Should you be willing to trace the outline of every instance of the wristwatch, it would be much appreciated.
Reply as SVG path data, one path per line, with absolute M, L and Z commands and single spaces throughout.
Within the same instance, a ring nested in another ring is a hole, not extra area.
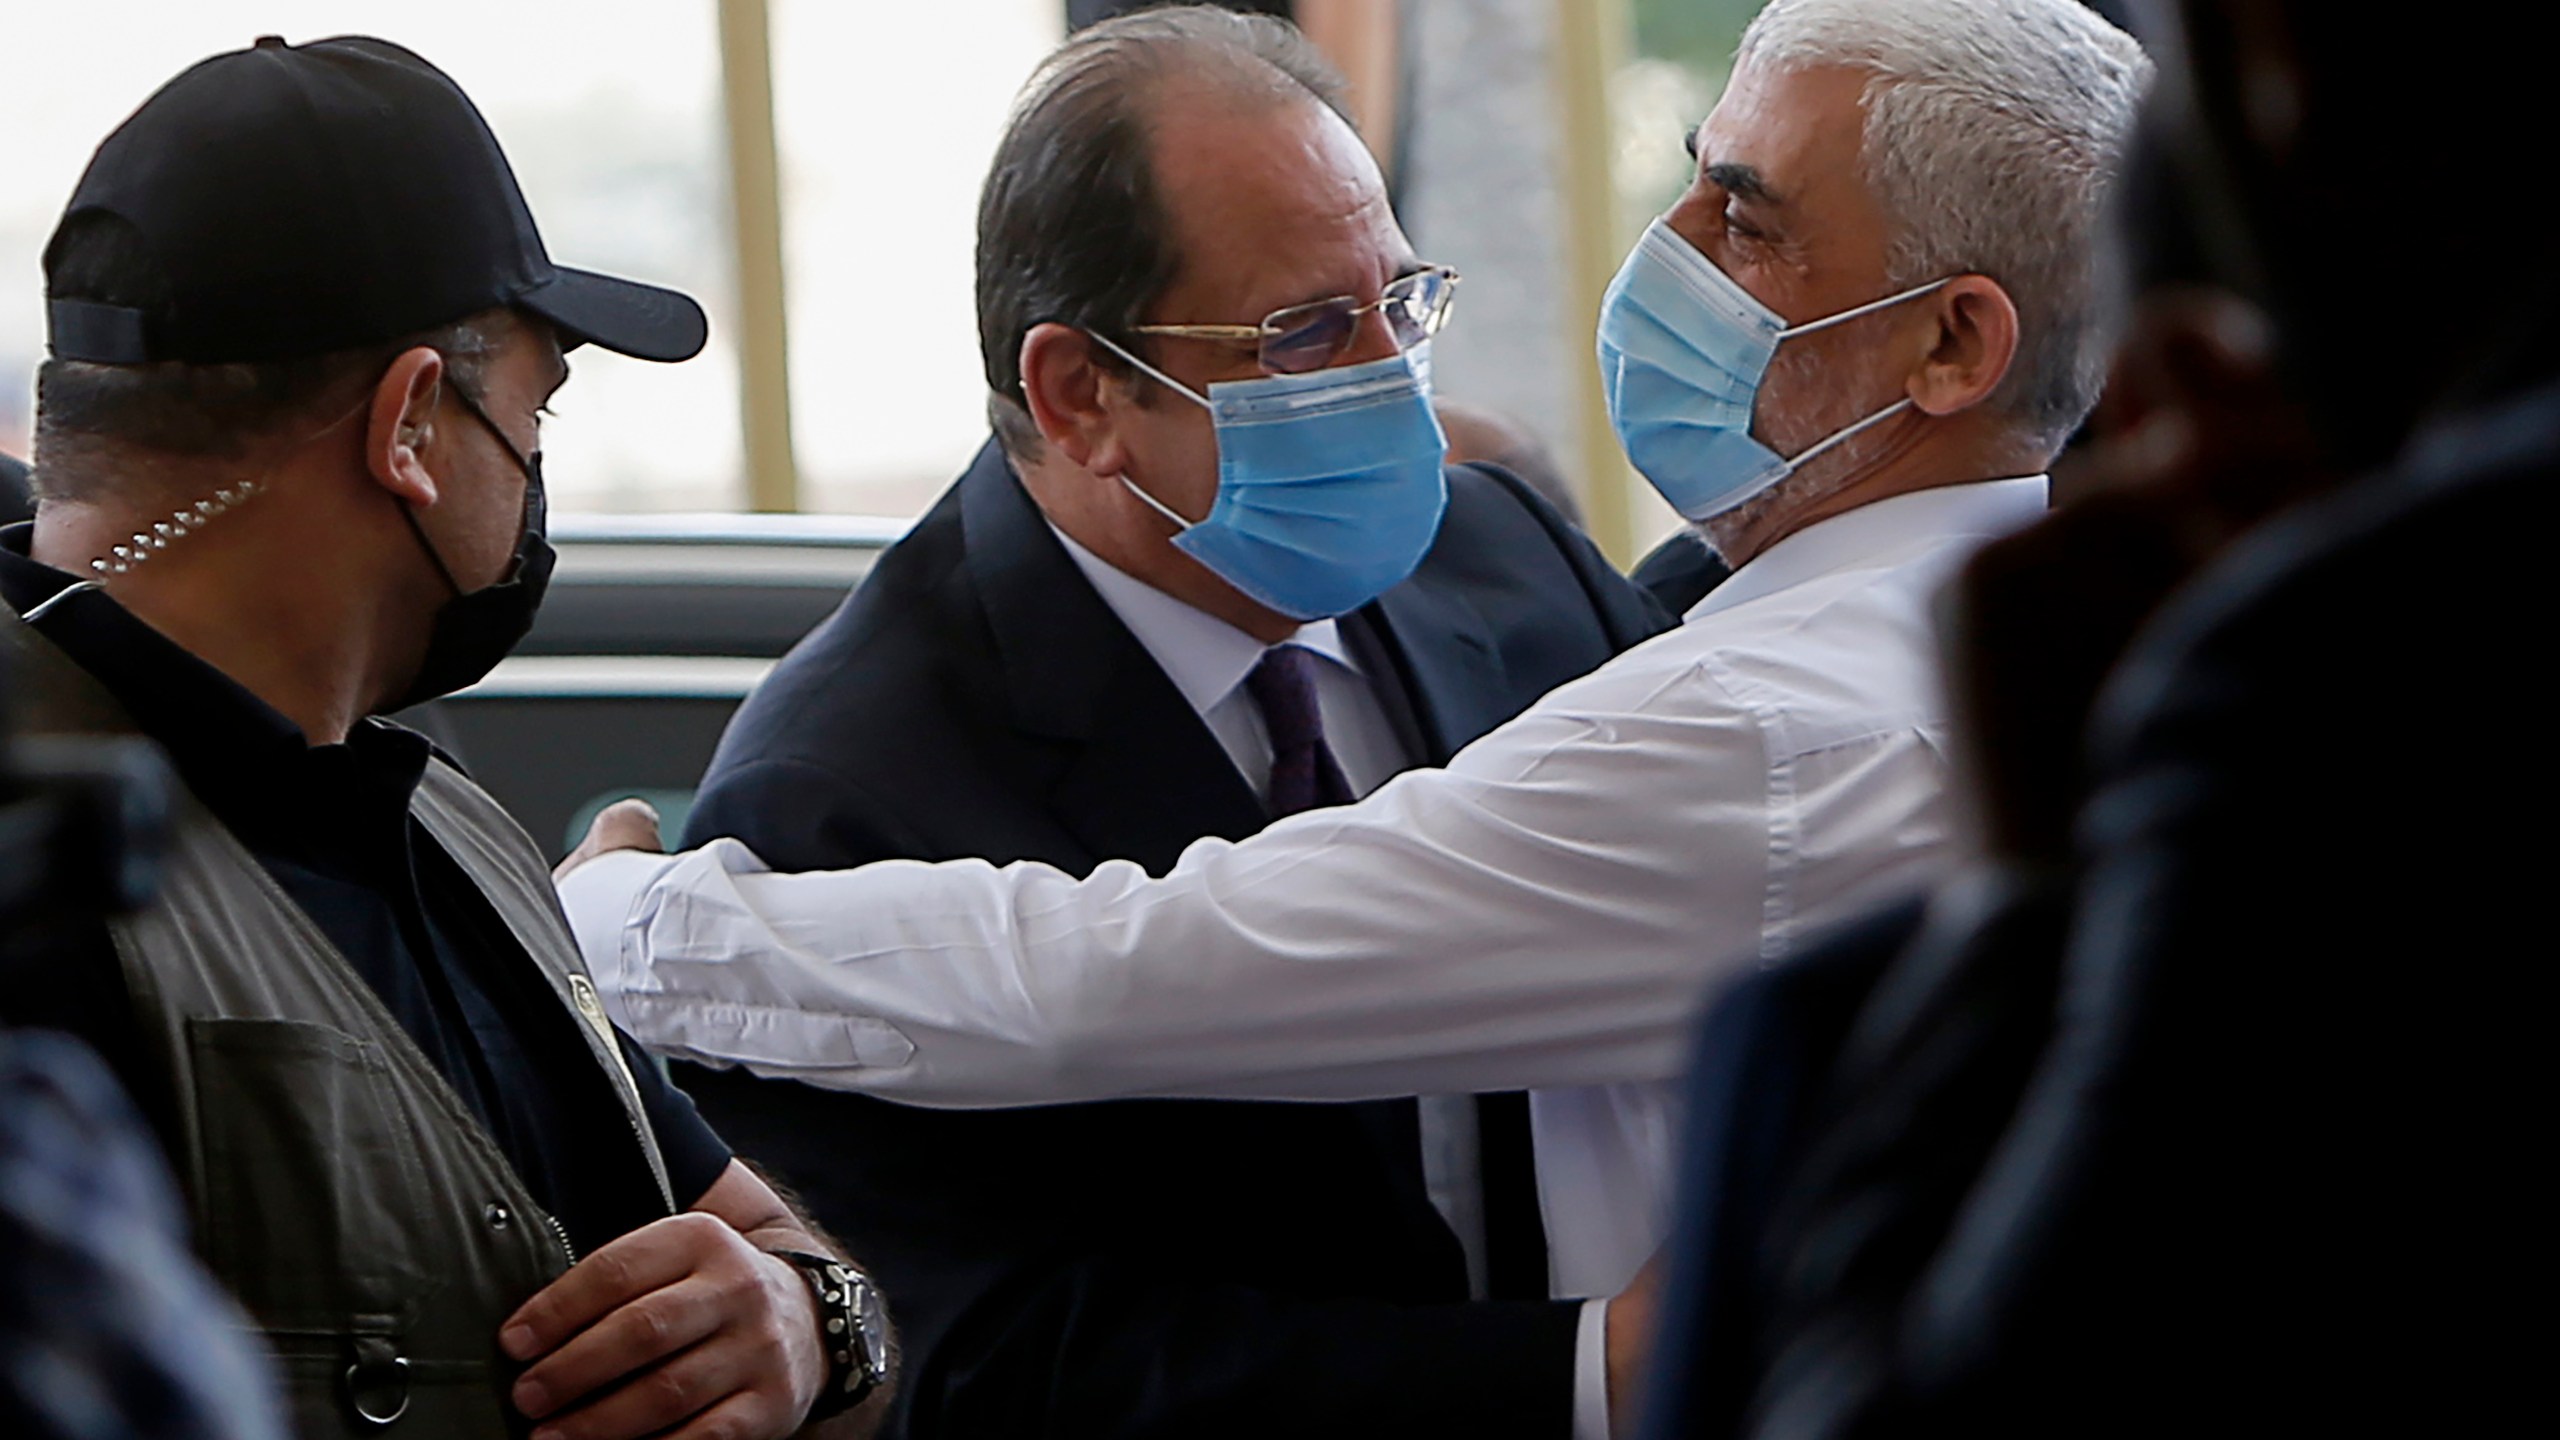
M 884 1301 L 868 1277 L 837 1258 L 803 1252 L 780 1250 L 770 1252 L 798 1268 L 811 1287 L 829 1367 L 827 1381 L 805 1419 L 814 1423 L 856 1408 L 886 1380 L 890 1364 L 889 1328 Z

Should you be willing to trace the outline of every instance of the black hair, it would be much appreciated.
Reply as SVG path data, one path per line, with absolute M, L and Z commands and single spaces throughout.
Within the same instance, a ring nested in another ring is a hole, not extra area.
M 1017 99 L 982 191 L 978 222 L 976 298 L 991 421 L 1006 452 L 1019 463 L 1037 452 L 1038 438 L 1026 407 L 1018 356 L 1023 335 L 1040 322 L 1067 324 L 1124 340 L 1145 309 L 1181 272 L 1168 218 L 1154 182 L 1150 140 L 1152 100 L 1162 81 L 1173 74 L 1231 84 L 1239 96 L 1314 100 L 1344 115 L 1341 77 L 1309 42 L 1284 20 L 1189 4 L 1117 16 L 1079 32 L 1043 62 Z

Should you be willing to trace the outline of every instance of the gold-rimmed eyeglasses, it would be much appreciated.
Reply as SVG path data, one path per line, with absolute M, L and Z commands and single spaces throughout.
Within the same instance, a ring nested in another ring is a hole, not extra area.
M 1268 315 L 1259 325 L 1164 324 L 1132 326 L 1135 334 L 1202 339 L 1256 347 L 1261 367 L 1273 374 L 1302 374 L 1331 366 L 1356 343 L 1362 317 L 1374 310 L 1384 319 L 1399 350 L 1408 349 L 1437 332 L 1448 320 L 1459 275 L 1451 266 L 1430 266 L 1390 281 L 1375 302 L 1361 303 L 1351 296 L 1338 296 L 1283 308 Z

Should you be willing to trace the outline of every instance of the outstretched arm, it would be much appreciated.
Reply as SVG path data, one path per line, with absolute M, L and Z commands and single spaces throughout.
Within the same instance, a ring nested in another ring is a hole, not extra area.
M 1324 1099 L 1659 1080 L 1677 1073 L 1687 1016 L 1712 978 L 1758 962 L 1771 847 L 1764 738 L 1748 707 L 1715 696 L 1657 705 L 1614 667 L 1565 687 L 1440 770 L 1404 774 L 1359 804 L 1292 817 L 1243 842 L 1201 841 L 1161 880 L 1118 861 L 1079 881 L 1046 866 L 892 862 L 839 872 L 776 875 L 734 840 L 672 858 L 619 853 L 571 872 L 562 888 L 593 970 L 631 1032 L 664 1053 L 918 1103 L 974 1107 L 1142 1094 Z

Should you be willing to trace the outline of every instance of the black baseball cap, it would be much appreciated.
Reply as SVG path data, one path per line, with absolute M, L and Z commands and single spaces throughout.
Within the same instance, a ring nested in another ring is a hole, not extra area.
M 700 351 L 708 329 L 701 306 L 680 292 L 552 263 L 501 148 L 478 110 L 449 77 L 413 52 L 377 38 L 343 37 L 294 46 L 268 36 L 247 49 L 208 58 L 171 80 L 103 142 L 84 174 L 45 253 L 50 349 L 56 358 L 106 364 L 259 362 L 307 357 L 396 339 L 502 305 L 528 311 L 559 326 L 564 346 L 587 342 L 642 359 L 676 362 Z

